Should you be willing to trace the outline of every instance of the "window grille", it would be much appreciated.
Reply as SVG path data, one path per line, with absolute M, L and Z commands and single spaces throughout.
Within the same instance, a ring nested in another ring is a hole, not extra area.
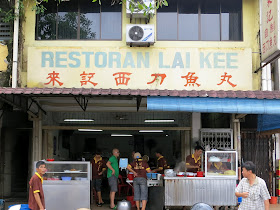
M 10 40 L 11 38 L 11 25 L 9 23 L 5 23 L 2 21 L 3 17 L 4 16 L 0 16 L 0 40 Z
M 205 148 L 208 144 L 212 150 L 213 148 L 218 149 L 233 149 L 233 133 L 232 129 L 201 129 L 200 132 L 200 141 L 201 145 L 205 150 Z

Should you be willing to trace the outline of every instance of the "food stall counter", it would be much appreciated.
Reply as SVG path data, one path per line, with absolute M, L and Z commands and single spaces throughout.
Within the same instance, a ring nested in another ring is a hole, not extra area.
M 178 177 L 174 175 L 164 177 L 165 195 L 165 207 L 167 208 L 173 206 L 191 206 L 197 203 L 201 202 L 206 203 L 210 205 L 217 206 L 235 206 L 237 202 L 235 195 L 236 182 L 238 174 L 237 154 L 236 151 L 207 151 L 205 154 L 205 177 Z

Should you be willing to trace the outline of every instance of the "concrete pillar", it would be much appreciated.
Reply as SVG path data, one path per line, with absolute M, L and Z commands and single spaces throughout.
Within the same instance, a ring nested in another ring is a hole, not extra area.
M 192 113 L 192 144 L 189 146 L 193 147 L 195 143 L 195 142 L 200 141 L 200 137 L 201 121 L 201 113 Z
M 234 148 L 238 153 L 238 160 L 239 164 L 242 164 L 241 157 L 241 135 L 240 124 L 240 120 L 235 118 L 235 114 L 232 114 L 232 122 L 233 132 L 234 144 Z M 240 181 L 241 177 L 241 167 L 238 167 L 238 178 Z
M 5 161 L 4 157 L 4 153 L 5 155 L 4 150 L 5 152 L 4 147 L 4 141 L 2 137 L 2 124 L 3 114 L 3 110 L 1 110 L 0 113 L 0 197 L 2 198 L 4 195 L 4 159 Z M 2 106 L 2 103 L 1 104 Z
M 190 154 L 191 154 L 191 144 L 190 131 L 182 131 L 181 134 L 182 134 L 181 137 L 181 155 L 182 161 L 185 161 L 187 156 Z
M 42 121 L 41 117 L 37 117 L 39 118 L 32 118 L 33 124 L 32 142 L 32 154 L 31 158 L 32 166 L 31 168 L 33 169 L 33 165 L 34 161 L 37 161 L 42 159 L 43 157 L 43 152 L 42 147 L 43 149 L 42 132 Z

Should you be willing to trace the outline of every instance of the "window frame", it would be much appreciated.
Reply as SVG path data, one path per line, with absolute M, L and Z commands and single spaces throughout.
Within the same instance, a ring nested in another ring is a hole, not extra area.
M 36 23 L 35 28 L 35 41 L 120 41 L 122 40 L 123 32 L 122 34 L 123 24 L 123 18 L 122 11 L 123 13 L 123 8 L 121 5 L 120 18 L 121 21 L 120 26 L 120 38 L 118 39 L 102 39 L 101 34 L 102 36 L 102 31 L 101 33 L 102 27 L 102 21 L 101 17 L 102 9 L 102 5 L 99 5 L 99 14 L 100 18 L 99 31 L 100 35 L 99 39 L 80 39 L 81 34 L 80 33 L 80 23 L 81 5 L 81 1 L 78 1 L 77 21 L 77 38 L 75 39 L 62 39 L 58 38 L 58 6 L 56 7 L 56 11 L 55 16 L 56 14 L 55 27 L 55 39 L 39 39 L 39 35 L 38 31 L 39 23 L 38 25 L 40 14 L 37 14 L 35 18 L 36 18 L 35 23 Z
M 219 34 L 219 40 L 203 40 L 201 39 L 202 35 L 201 24 L 201 3 L 202 1 L 199 2 L 198 9 L 198 40 L 180 40 L 179 37 L 179 11 L 178 2 L 183 0 L 178 0 L 177 3 L 177 38 L 176 40 L 172 39 L 159 39 L 158 36 L 158 31 L 159 25 L 157 24 L 156 28 L 157 32 L 156 39 L 158 41 L 201 41 L 206 42 L 204 41 L 211 42 L 218 42 L 216 41 L 223 42 L 242 42 L 244 41 L 243 32 L 243 0 L 241 0 L 241 4 L 240 19 L 241 17 L 240 30 L 241 30 L 240 35 L 241 39 L 239 40 L 223 40 L 222 37 L 222 2 L 223 1 L 219 0 L 220 9 L 219 18 L 219 29 L 220 27 Z M 158 12 L 159 14 L 158 10 L 156 15 L 158 21 Z

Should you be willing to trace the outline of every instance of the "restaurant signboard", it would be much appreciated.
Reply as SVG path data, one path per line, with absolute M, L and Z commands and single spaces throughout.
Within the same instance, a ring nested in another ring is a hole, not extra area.
M 252 60 L 251 49 L 247 48 L 233 49 L 210 48 L 212 49 L 203 48 L 112 48 L 68 48 L 59 47 L 55 48 L 33 47 L 29 47 L 28 53 L 27 87 L 58 87 L 77 88 L 130 89 L 189 90 L 252 90 Z

